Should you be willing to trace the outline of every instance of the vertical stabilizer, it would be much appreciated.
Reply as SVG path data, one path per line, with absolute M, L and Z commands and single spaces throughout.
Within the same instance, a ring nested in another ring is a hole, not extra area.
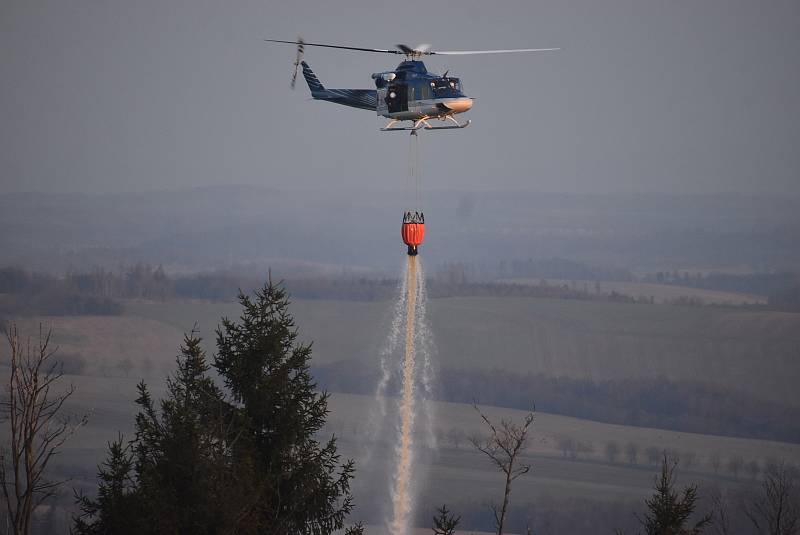
M 316 75 L 304 60 L 301 63 L 303 71 L 303 74 L 312 93 L 325 91 L 324 87 L 319 80 Z

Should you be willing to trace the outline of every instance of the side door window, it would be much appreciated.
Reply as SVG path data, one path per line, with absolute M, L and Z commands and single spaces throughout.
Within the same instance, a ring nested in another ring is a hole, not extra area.
M 387 106 L 389 113 L 401 112 L 402 111 L 407 111 L 408 107 L 408 86 L 401 84 L 396 85 L 392 85 L 388 87 L 386 99 Z
M 432 98 L 432 90 L 431 86 L 427 83 L 425 83 L 425 84 L 421 86 L 421 93 L 420 98 L 424 100 L 428 100 Z

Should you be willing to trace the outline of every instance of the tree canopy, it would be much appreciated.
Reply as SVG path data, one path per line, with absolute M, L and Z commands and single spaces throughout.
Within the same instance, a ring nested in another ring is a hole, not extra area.
M 224 318 L 217 332 L 217 353 L 210 368 L 198 337 L 193 333 L 185 337 L 174 374 L 168 379 L 166 398 L 156 404 L 144 382 L 139 384 L 134 438 L 127 445 L 121 438 L 109 444 L 108 458 L 98 471 L 99 487 L 97 498 L 78 497 L 82 514 L 75 521 L 75 534 L 121 533 L 250 533 L 327 535 L 342 528 L 353 504 L 349 486 L 355 469 L 352 461 L 341 463 L 334 438 L 321 443 L 316 437 L 326 421 L 328 394 L 318 392 L 309 371 L 312 346 L 298 342 L 298 332 L 288 308 L 290 303 L 285 289 L 270 282 L 250 296 L 239 293 L 242 315 L 237 321 Z M 216 370 L 224 386 L 219 386 L 209 371 Z

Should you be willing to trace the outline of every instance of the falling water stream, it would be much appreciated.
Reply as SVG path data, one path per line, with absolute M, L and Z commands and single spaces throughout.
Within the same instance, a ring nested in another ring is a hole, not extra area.
M 410 494 L 410 485 L 413 459 L 412 454 L 415 408 L 414 390 L 415 367 L 415 317 L 417 297 L 417 262 L 415 256 L 408 256 L 408 266 L 406 274 L 406 323 L 404 356 L 402 366 L 402 380 L 400 410 L 400 434 L 396 454 L 397 458 L 394 479 L 394 487 L 392 495 L 393 503 L 393 517 L 390 528 L 392 535 L 403 535 L 407 534 L 412 502 Z
M 432 337 L 426 321 L 426 301 L 425 278 L 420 257 L 410 254 L 406 258 L 404 269 L 394 306 L 392 322 L 380 354 L 380 377 L 376 388 L 374 409 L 367 427 L 368 435 L 367 446 L 363 453 L 362 464 L 375 471 L 382 457 L 379 445 L 389 439 L 393 445 L 391 467 L 386 464 L 390 496 L 385 510 L 387 531 L 392 535 L 409 535 L 412 526 L 416 496 L 424 486 L 425 472 L 418 468 L 430 460 L 429 456 L 435 452 L 436 444 L 433 422 L 432 393 L 433 376 L 432 355 Z M 410 143 L 410 181 L 417 192 L 416 207 L 421 212 L 419 193 L 418 151 L 416 135 L 412 135 Z

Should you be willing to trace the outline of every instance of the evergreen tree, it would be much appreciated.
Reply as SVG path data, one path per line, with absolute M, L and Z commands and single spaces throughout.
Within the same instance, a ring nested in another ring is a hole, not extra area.
M 76 498 L 81 513 L 74 521 L 73 533 L 81 535 L 103 535 L 107 534 L 134 535 L 145 531 L 135 482 L 133 478 L 133 456 L 130 450 L 130 444 L 124 445 L 121 434 L 117 440 L 108 444 L 108 458 L 98 469 L 99 486 L 97 500 L 92 500 L 82 495 Z
M 310 346 L 298 343 L 286 291 L 270 282 L 251 298 L 240 294 L 243 311 L 239 323 L 224 319 L 217 333 L 218 354 L 213 361 L 228 391 L 219 388 L 211 377 L 199 337 L 186 336 L 177 361 L 178 369 L 167 381 L 167 397 L 156 406 L 145 383 L 139 383 L 134 441 L 124 447 L 121 438 L 109 446 L 109 456 L 99 472 L 100 487 L 96 501 L 81 496 L 78 501 L 82 514 L 74 520 L 76 534 L 214 534 L 327 535 L 344 528 L 344 520 L 353 507 L 349 487 L 355 469 L 351 460 L 341 465 L 334 438 L 322 444 L 316 438 L 327 417 L 327 394 L 318 392 L 309 372 Z M 363 527 L 359 523 L 344 532 L 349 535 L 363 534 Z
M 460 517 L 455 517 L 447 508 L 445 504 L 441 508 L 437 509 L 438 516 L 433 517 L 434 526 L 433 529 L 434 535 L 453 535 L 460 522 Z
M 675 470 L 677 466 L 677 461 L 669 461 L 665 454 L 662 461 L 661 475 L 656 480 L 653 496 L 645 501 L 648 510 L 639 521 L 644 528 L 647 535 L 699 535 L 711 522 L 711 514 L 704 516 L 692 526 L 688 526 L 689 520 L 696 508 L 697 494 L 697 485 L 690 485 L 684 488 L 680 496 L 675 489 Z
M 79 534 L 154 533 L 218 533 L 225 532 L 250 533 L 247 511 L 252 509 L 252 483 L 247 470 L 239 470 L 230 451 L 235 442 L 236 413 L 207 374 L 208 368 L 198 337 L 186 336 L 177 361 L 178 369 L 167 381 L 168 394 L 158 411 L 144 382 L 138 385 L 139 396 L 136 401 L 140 408 L 135 425 L 136 435 L 129 445 L 123 447 L 121 438 L 109 446 L 109 456 L 99 473 L 100 485 L 96 502 L 81 496 L 78 503 L 83 514 L 75 520 L 75 532 Z
M 263 533 L 278 535 L 292 534 L 326 535 L 343 528 L 345 518 L 352 508 L 352 498 L 349 487 L 354 470 L 353 461 L 348 461 L 341 465 L 334 438 L 322 444 L 316 438 L 317 432 L 323 427 L 327 414 L 328 393 L 318 393 L 309 371 L 311 346 L 297 342 L 298 333 L 289 310 L 289 301 L 285 290 L 270 281 L 251 298 L 240 293 L 239 300 L 243 309 L 239 323 L 224 319 L 217 333 L 218 352 L 214 364 L 241 410 L 245 427 L 242 431 L 242 449 L 249 448 L 259 494 L 256 513 Z
M 231 448 L 235 442 L 238 415 L 209 376 L 204 353 L 196 336 L 186 336 L 177 364 L 179 369 L 167 382 L 168 395 L 157 412 L 146 385 L 141 382 L 138 387 L 140 411 L 136 418 L 136 435 L 134 449 L 141 501 L 146 504 L 153 531 L 157 533 L 218 533 L 236 527 L 238 532 L 243 532 L 242 520 L 247 517 L 253 500 L 246 497 L 252 490 L 248 473 L 237 474 Z

